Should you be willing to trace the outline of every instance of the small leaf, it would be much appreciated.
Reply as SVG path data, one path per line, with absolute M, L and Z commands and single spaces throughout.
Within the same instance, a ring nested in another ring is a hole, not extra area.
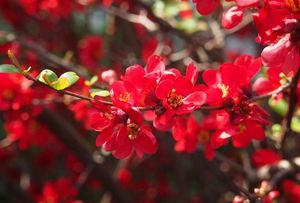
M 69 87 L 78 81 L 79 77 L 76 73 L 72 72 L 67 72 L 63 74 L 58 78 L 56 74 L 51 70 L 47 69 L 44 69 L 37 77 L 37 78 L 39 81 L 44 83 L 48 85 L 57 90 L 62 90 Z
M 282 116 L 285 116 L 287 114 L 288 110 L 288 106 L 287 102 L 283 99 L 279 100 L 273 99 L 275 98 L 270 98 L 268 103 L 271 108 L 278 114 Z
M 47 69 L 43 70 L 37 77 L 37 79 L 41 82 L 50 86 L 52 86 L 50 85 L 58 79 L 58 78 L 56 74 L 51 70 Z
M 28 74 L 30 72 L 31 68 L 31 66 L 29 67 L 25 70 L 23 70 L 24 75 L 25 74 Z
M 63 74 L 59 77 L 59 79 L 64 78 L 66 78 L 68 80 L 69 86 L 70 86 L 74 84 L 79 80 L 79 76 L 74 72 L 67 72 Z
M 90 86 L 91 86 L 97 82 L 98 80 L 98 75 L 97 77 L 96 75 L 92 77 L 89 81 L 87 80 L 85 81 L 85 85 Z
M 57 79 L 57 81 L 52 82 L 51 87 L 52 87 L 57 90 L 62 90 L 71 86 L 76 83 L 79 79 L 79 76 L 74 72 L 67 72 L 63 74 Z
M 94 75 L 96 76 L 94 76 L 90 79 L 90 83 L 91 85 L 95 84 L 98 80 L 98 76 Z
M 18 69 L 13 65 L 9 64 L 3 64 L 1 65 L 0 66 L 0 73 L 20 73 Z
M 107 90 L 97 89 L 91 89 L 90 92 L 91 97 L 94 98 L 96 96 L 104 97 L 108 97 L 110 94 L 111 93 Z
M 53 82 L 53 84 L 52 82 L 50 86 L 55 89 L 58 90 L 62 90 L 70 86 L 71 86 L 68 80 L 69 79 L 62 77 L 64 78 L 60 78 L 56 81 Z
M 294 132 L 299 133 L 300 133 L 300 118 L 298 117 L 293 117 L 291 123 L 291 128 Z

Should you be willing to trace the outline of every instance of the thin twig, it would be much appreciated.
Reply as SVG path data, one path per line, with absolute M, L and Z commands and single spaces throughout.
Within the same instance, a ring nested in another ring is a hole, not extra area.
M 299 67 L 290 84 L 291 90 L 290 89 L 289 102 L 289 107 L 288 112 L 285 119 L 285 124 L 283 128 L 285 130 L 282 132 L 285 132 L 282 138 L 281 147 L 282 145 L 282 151 L 285 156 L 285 154 L 286 142 L 288 138 L 292 133 L 291 124 L 295 109 L 296 109 L 298 99 L 297 92 L 297 86 L 300 76 L 300 67 Z

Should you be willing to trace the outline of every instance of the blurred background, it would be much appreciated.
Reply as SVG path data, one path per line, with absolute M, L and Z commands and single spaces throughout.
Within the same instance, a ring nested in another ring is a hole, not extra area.
M 96 111 L 87 102 L 75 100 L 67 96 L 63 96 L 43 87 L 33 85 L 21 76 L 13 74 L 0 74 L 0 158 L 1 162 L 0 173 L 0 202 L 41 202 L 53 203 L 68 202 L 107 203 L 111 202 L 170 203 L 178 202 L 207 203 L 230 202 L 239 191 L 231 181 L 244 184 L 246 178 L 240 168 L 241 163 L 239 151 L 229 146 L 222 148 L 216 159 L 208 161 L 204 156 L 202 147 L 194 153 L 178 153 L 174 151 L 174 142 L 170 133 L 156 133 L 159 143 L 159 150 L 155 155 L 147 156 L 142 159 L 133 156 L 124 160 L 118 160 L 94 145 L 97 133 L 92 131 L 88 123 L 89 116 Z M 167 0 L 0 0 L 0 63 L 10 63 L 6 51 L 10 48 L 26 69 L 30 66 L 33 75 L 46 68 L 53 70 L 58 74 L 67 71 L 77 72 L 82 78 L 73 91 L 88 95 L 87 84 L 94 84 L 101 89 L 107 88 L 107 82 L 121 77 L 127 67 L 136 64 L 145 65 L 149 57 L 154 54 L 162 56 L 167 67 L 184 71 L 189 62 L 194 62 L 200 72 L 209 68 L 214 68 L 225 61 L 232 61 L 238 56 L 244 53 L 257 57 L 262 49 L 255 43 L 256 33 L 251 22 L 251 16 L 245 16 L 243 22 L 232 30 L 223 30 L 219 24 L 222 14 L 222 8 L 218 9 L 210 16 L 200 16 L 192 1 Z M 223 9 L 230 7 L 230 3 L 226 2 Z M 245 160 L 249 162 L 250 157 L 246 154 Z M 255 188 L 255 184 L 249 186 Z

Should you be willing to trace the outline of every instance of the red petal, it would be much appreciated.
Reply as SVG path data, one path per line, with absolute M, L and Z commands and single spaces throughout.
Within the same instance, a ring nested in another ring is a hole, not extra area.
M 141 131 L 138 135 L 133 141 L 133 144 L 136 149 L 140 149 L 138 150 L 148 154 L 154 154 L 157 150 L 157 144 L 155 136 L 152 134 L 151 130 L 144 127 L 143 128 L 142 126 Z
M 157 129 L 163 131 L 169 130 L 172 127 L 174 120 L 173 121 L 174 116 L 174 112 L 170 110 L 167 110 L 165 113 L 159 116 L 154 119 L 153 126 Z
M 166 79 L 162 81 L 157 85 L 156 91 L 155 94 L 156 92 L 156 97 L 162 100 L 166 98 L 173 88 L 174 84 L 174 81 L 169 79 Z
M 159 75 L 164 72 L 165 68 L 164 61 L 163 63 L 163 58 L 159 56 L 155 55 L 154 55 L 152 56 L 148 59 L 148 60 L 146 68 L 146 73 L 150 75 L 157 74 Z
M 207 86 L 211 86 L 217 83 L 218 83 L 217 78 L 217 71 L 213 69 L 209 69 L 205 71 L 204 72 L 202 76 L 204 81 Z
M 191 91 L 193 87 L 193 85 L 190 80 L 184 77 L 181 77 L 177 78 L 174 82 L 174 89 L 175 89 L 177 94 L 184 96 L 188 95 Z
M 116 158 L 121 159 L 125 158 L 130 155 L 130 154 L 132 150 L 132 144 L 128 137 L 127 127 L 125 126 L 123 126 L 119 131 L 116 137 L 116 142 L 118 147 L 116 149 L 113 153 L 113 154 Z
M 186 133 L 187 129 L 187 119 L 181 116 L 179 117 L 177 117 L 173 120 L 175 120 L 174 126 L 173 126 L 172 131 L 173 133 L 172 132 L 173 138 L 177 141 L 178 141 L 185 138 Z
M 199 107 L 205 103 L 206 99 L 206 93 L 198 91 L 199 92 L 194 92 L 192 93 L 187 96 L 182 100 L 184 104 L 187 104 L 192 103 L 195 107 Z
M 249 7 L 255 7 L 259 5 L 259 0 L 235 0 L 237 5 L 237 6 L 246 8 Z
M 100 133 L 99 134 L 96 139 L 96 146 L 99 147 L 103 145 L 108 139 L 109 137 L 113 135 L 113 129 L 115 128 L 111 127 L 109 128 L 108 128 L 104 130 Z
M 103 115 L 99 113 L 96 113 L 91 116 L 90 124 L 91 123 L 90 125 L 94 130 L 99 131 L 100 131 L 106 128 L 110 125 L 111 125 L 111 120 L 108 119 Z
M 139 65 L 135 65 L 127 68 L 125 73 L 124 80 L 131 82 L 133 82 L 135 86 L 141 89 L 141 88 L 145 87 L 145 81 L 143 77 L 145 76 L 145 70 Z
M 214 11 L 220 4 L 220 1 L 218 0 L 196 0 L 196 8 L 198 12 L 202 15 L 207 15 Z
M 243 10 L 242 10 L 237 7 L 233 7 L 228 10 L 224 14 L 222 18 L 222 26 L 226 29 L 230 29 L 236 26 L 242 21 L 243 17 Z
M 198 76 L 199 73 L 197 69 L 193 63 L 190 63 L 187 68 L 186 71 L 186 78 L 187 78 L 191 81 L 194 86 L 197 80 Z
M 254 139 L 261 141 L 265 139 L 265 134 L 264 130 L 261 126 L 256 124 L 252 122 L 251 122 L 246 125 L 247 129 L 247 136 L 251 136 Z

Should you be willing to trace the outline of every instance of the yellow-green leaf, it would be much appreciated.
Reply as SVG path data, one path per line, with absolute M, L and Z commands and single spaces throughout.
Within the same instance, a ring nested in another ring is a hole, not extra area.
M 293 117 L 291 123 L 291 128 L 294 132 L 299 133 L 300 133 L 300 118 L 298 117 Z
M 1 65 L 0 66 L 0 73 L 20 73 L 18 69 L 14 65 L 8 64 L 3 64 Z
M 68 79 L 63 77 L 61 78 L 60 78 L 57 80 L 53 82 L 52 82 L 50 86 L 55 89 L 58 90 L 62 90 L 70 86 L 71 86 Z
M 78 81 L 79 77 L 76 73 L 72 72 L 68 72 L 64 73 L 58 78 L 56 74 L 51 70 L 47 69 L 45 69 L 39 74 L 37 78 L 39 81 L 44 83 L 48 85 L 57 90 L 62 90 L 69 87 Z
M 37 77 L 38 80 L 43 83 L 52 86 L 50 85 L 58 79 L 58 78 L 56 74 L 51 70 L 47 69 L 46 69 L 42 71 Z
M 282 116 L 285 116 L 287 114 L 288 110 L 288 106 L 287 102 L 283 99 L 279 101 L 272 98 L 270 98 L 268 104 L 269 102 L 269 106 L 277 113 Z
M 96 89 L 91 89 L 90 92 L 91 97 L 93 97 L 94 99 L 95 96 L 106 97 L 110 96 L 110 92 L 108 90 Z
M 68 87 L 74 84 L 79 80 L 79 76 L 74 72 L 65 72 L 67 73 L 63 73 L 59 78 L 60 79 L 64 78 L 68 80 L 68 84 L 67 88 Z

